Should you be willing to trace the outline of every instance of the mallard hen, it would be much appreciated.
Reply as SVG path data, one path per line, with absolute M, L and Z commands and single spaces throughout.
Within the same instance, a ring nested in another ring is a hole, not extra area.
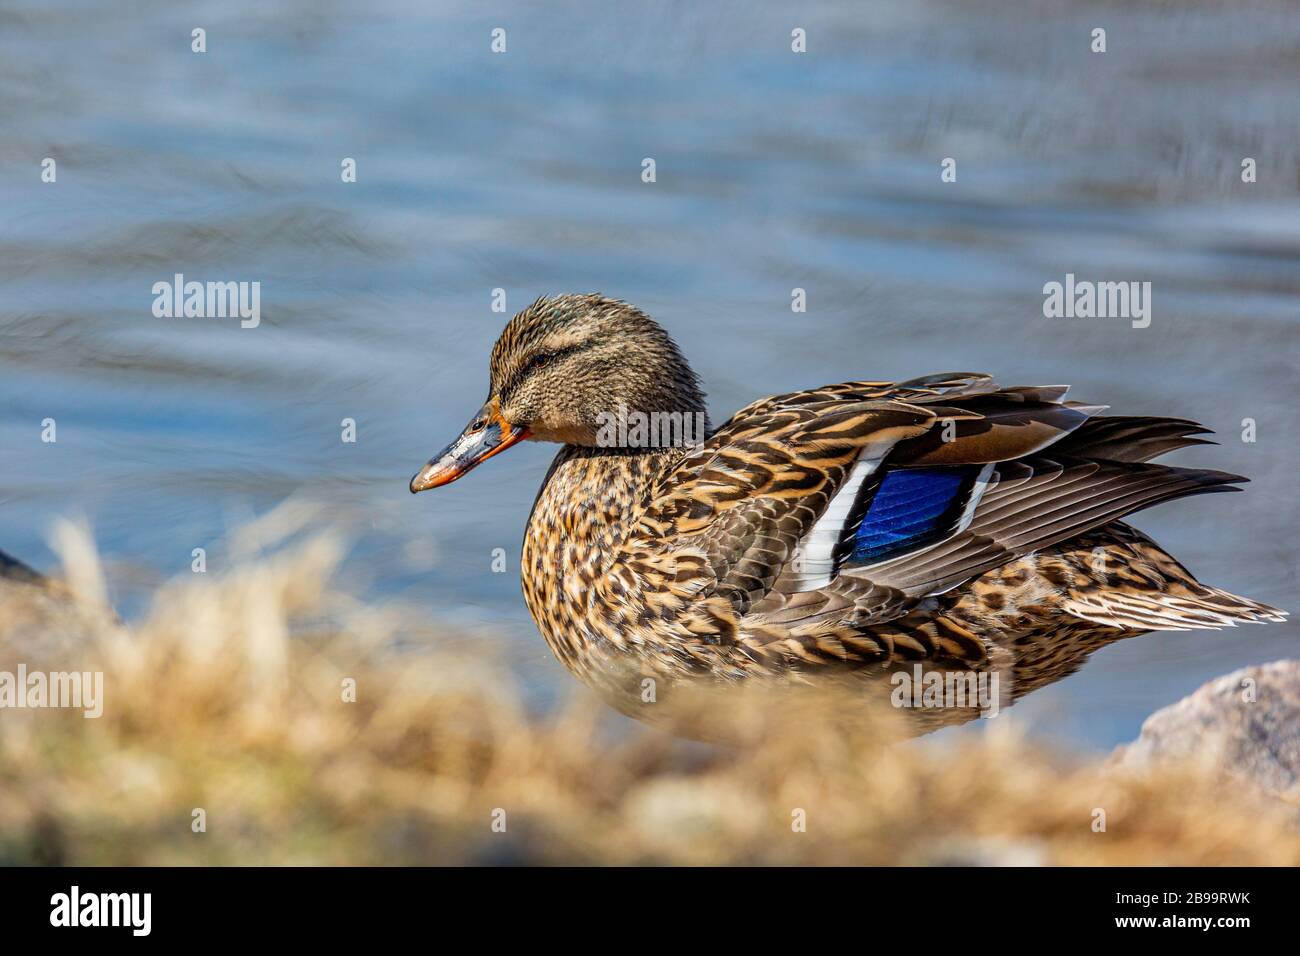
M 645 718 L 665 686 L 774 680 L 784 685 L 882 677 L 921 670 L 1000 673 L 1004 704 L 1076 670 L 1091 652 L 1113 641 L 1148 631 L 1217 628 L 1245 621 L 1280 621 L 1285 612 L 1202 584 L 1148 537 L 1119 521 L 1133 511 L 1175 498 L 1237 489 L 1238 475 L 1148 463 L 1166 451 L 1206 442 L 1207 429 L 1183 419 L 1099 416 L 1104 407 L 1064 401 L 1065 387 L 1002 387 L 983 374 L 941 374 L 903 382 L 851 382 L 755 400 L 712 431 L 697 377 L 665 330 L 637 308 L 596 294 L 541 298 L 510 320 L 491 353 L 489 398 L 460 436 L 411 479 L 412 493 L 444 485 L 523 439 L 561 443 L 526 526 L 521 568 L 524 595 L 533 619 L 559 661 L 621 710 Z M 968 703 L 918 715 L 921 730 L 971 718 L 977 710 Z M 647 698 L 647 677 L 662 689 Z

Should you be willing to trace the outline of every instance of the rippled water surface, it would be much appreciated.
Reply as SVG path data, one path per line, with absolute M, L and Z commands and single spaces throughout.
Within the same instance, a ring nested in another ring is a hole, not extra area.
M 157 579 L 184 571 L 200 545 L 220 567 L 226 530 L 298 493 L 314 497 L 359 537 L 349 570 L 361 592 L 420 601 L 433 617 L 479 625 L 543 699 L 570 681 L 534 632 L 519 595 L 516 558 L 526 515 L 553 449 L 529 444 L 495 460 L 458 485 L 413 500 L 405 486 L 415 468 L 455 434 L 485 395 L 487 353 L 505 318 L 490 309 L 492 288 L 505 288 L 511 313 L 542 292 L 598 290 L 637 302 L 671 330 L 706 382 L 715 421 L 760 394 L 855 378 L 898 378 L 947 369 L 986 370 L 1011 383 L 1073 383 L 1076 395 L 1130 413 L 1190 416 L 1220 431 L 1223 446 L 1185 450 L 1174 460 L 1250 474 L 1248 493 L 1168 503 L 1135 520 L 1208 582 L 1296 608 L 1297 322 L 1300 317 L 1300 17 L 1285 3 L 965 3 L 651 4 L 401 3 L 113 4 L 9 0 L 0 9 L 0 547 L 48 567 L 47 531 L 57 515 L 83 512 L 93 524 L 127 614 Z M 1133 736 L 1144 716 L 1222 672 L 1298 652 L 1294 627 L 1272 626 L 1140 638 L 1097 654 L 1085 670 L 1016 708 L 1036 726 L 1099 747 Z M 1153 283 L 1153 323 L 1043 318 L 1041 287 L 1066 275 Z M 153 317 L 151 285 L 178 272 L 192 279 L 260 281 L 263 322 Z M 791 288 L 807 289 L 808 313 L 791 314 Z M 791 28 L 807 30 L 808 54 L 790 52 Z M 340 182 L 341 158 L 357 159 L 358 183 Z M 1089 52 L 1093 27 L 1107 28 L 1108 52 Z M 190 30 L 206 28 L 208 53 L 190 52 Z M 510 555 L 508 574 L 489 571 L 494 547 Z M 507 54 L 490 53 L 489 32 L 507 30 Z M 339 442 L 341 419 L 358 422 L 357 443 Z M 942 158 L 957 159 L 957 182 L 940 183 Z M 1256 159 L 1258 182 L 1240 182 L 1242 157 Z M 40 182 L 40 161 L 57 159 L 57 183 Z M 657 183 L 641 183 L 642 158 L 657 160 Z M 57 420 L 57 444 L 39 441 L 44 418 Z M 1244 418 L 1257 422 L 1258 441 L 1240 441 Z

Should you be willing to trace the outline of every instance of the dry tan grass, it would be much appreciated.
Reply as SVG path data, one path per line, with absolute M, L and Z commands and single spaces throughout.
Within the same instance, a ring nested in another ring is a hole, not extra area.
M 971 862 L 1074 864 L 1299 864 L 1300 844 L 1293 808 L 1258 798 L 1193 765 L 1135 777 L 1045 751 L 996 728 L 945 745 L 888 743 L 887 733 L 837 733 L 824 718 L 834 702 L 805 702 L 798 713 L 739 699 L 730 711 L 742 742 L 730 749 L 685 743 L 653 729 L 611 735 L 606 709 L 581 693 L 557 715 L 530 715 L 504 669 L 465 653 L 397 607 L 367 605 L 339 592 L 331 578 L 344 546 L 326 534 L 257 557 L 254 547 L 233 574 L 191 575 L 163 586 L 139 626 L 122 627 L 107 607 L 101 567 L 86 531 L 67 524 L 57 534 L 66 585 L 52 595 L 16 585 L 0 593 L 0 669 L 104 670 L 106 709 L 96 721 L 69 710 L 0 710 L 0 862 L 110 864 L 717 863 L 920 864 Z M 191 832 L 192 809 L 206 810 L 207 831 Z M 343 679 L 357 681 L 357 702 L 342 701 Z M 1093 832 L 1094 809 L 1106 810 L 1106 833 Z M 492 832 L 493 810 L 505 810 L 506 832 Z M 806 833 L 791 829 L 796 809 L 806 813 Z M 394 652 L 397 636 L 425 650 Z

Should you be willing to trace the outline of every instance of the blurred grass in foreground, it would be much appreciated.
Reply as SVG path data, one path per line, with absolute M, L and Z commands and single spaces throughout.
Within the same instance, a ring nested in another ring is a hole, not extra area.
M 730 712 L 740 744 L 727 748 L 685 743 L 653 729 L 611 734 L 606 709 L 582 692 L 559 713 L 543 718 L 527 712 L 508 672 L 439 633 L 414 609 L 368 605 L 340 591 L 333 575 L 345 547 L 330 534 L 289 541 L 305 520 L 234 542 L 236 571 L 186 575 L 160 588 L 139 626 L 120 626 L 108 606 L 102 570 L 88 533 L 68 523 L 55 532 L 65 580 L 49 590 L 0 582 L 0 670 L 104 670 L 104 717 L 86 720 L 77 710 L 0 710 L 0 863 L 139 864 L 729 863 L 918 864 L 982 862 L 1097 865 L 1300 864 L 1296 808 L 1259 798 L 1195 765 L 1136 776 L 1030 745 L 1005 729 L 1005 722 L 948 743 L 889 744 L 887 733 L 840 733 L 811 705 L 794 712 L 739 697 Z M 206 811 L 206 833 L 191 832 L 193 808 Z M 343 679 L 356 679 L 357 702 L 342 701 Z M 1106 811 L 1106 833 L 1092 832 L 1095 807 Z M 807 832 L 791 831 L 796 807 L 806 813 Z M 496 808 L 506 811 L 506 833 L 490 828 Z

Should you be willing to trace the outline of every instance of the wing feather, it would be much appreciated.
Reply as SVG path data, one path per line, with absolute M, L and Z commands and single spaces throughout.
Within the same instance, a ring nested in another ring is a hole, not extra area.
M 856 630 L 898 617 L 926 596 L 943 592 L 983 572 L 1156 503 L 1189 494 L 1231 490 L 1237 476 L 1143 463 L 1165 450 L 1201 442 L 1204 428 L 1180 419 L 1096 417 L 1105 407 L 1065 401 L 1066 386 L 999 387 L 987 374 L 943 373 L 898 383 L 862 381 L 759 399 L 736 414 L 701 446 L 687 453 L 657 480 L 635 534 L 623 546 L 634 552 L 676 556 L 704 579 L 690 582 L 691 593 L 723 596 L 752 626 L 750 640 L 762 642 L 765 626 L 772 642 L 810 640 L 826 654 L 837 639 L 859 642 L 840 651 L 870 657 L 870 637 Z M 846 527 L 861 516 L 880 473 L 890 467 L 980 465 L 982 486 L 947 538 L 877 564 L 840 569 L 796 566 L 800 546 L 842 542 Z

